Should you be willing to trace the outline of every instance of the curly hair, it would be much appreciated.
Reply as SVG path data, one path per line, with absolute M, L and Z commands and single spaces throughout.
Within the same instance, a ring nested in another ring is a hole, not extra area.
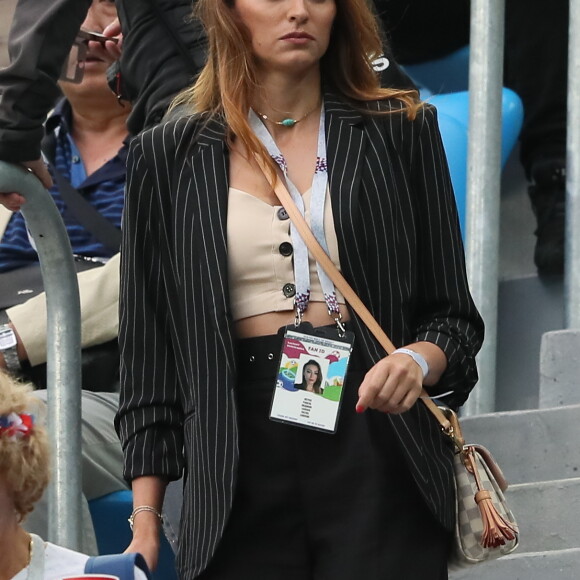
M 0 417 L 15 414 L 29 413 L 35 415 L 35 422 L 30 433 L 22 437 L 0 432 L 0 480 L 6 487 L 21 521 L 32 511 L 35 504 L 41 497 L 49 481 L 49 451 L 46 430 L 38 424 L 38 419 L 44 415 L 44 408 L 43 403 L 31 394 L 32 387 L 15 380 L 6 373 L 0 370 Z

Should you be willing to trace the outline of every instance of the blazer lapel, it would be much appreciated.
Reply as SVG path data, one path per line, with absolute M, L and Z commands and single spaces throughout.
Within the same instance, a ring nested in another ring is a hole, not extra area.
M 222 123 L 213 120 L 203 128 L 197 138 L 190 159 L 193 178 L 195 182 L 194 210 L 198 218 L 194 234 L 202 264 L 203 287 L 207 313 L 213 325 L 224 340 L 224 346 L 231 369 L 235 369 L 233 338 L 230 321 L 227 249 L 228 168 L 228 156 L 225 144 L 225 129 Z
M 361 182 L 362 168 L 366 147 L 366 138 L 363 126 L 363 116 L 331 93 L 325 93 L 325 101 L 327 156 L 330 193 L 336 231 L 339 242 L 339 249 L 341 264 L 352 276 L 351 280 L 361 279 L 357 270 L 361 260 L 354 259 L 351 263 L 348 249 L 356 245 L 355 232 L 361 231 L 361 217 L 358 208 L 359 191 Z

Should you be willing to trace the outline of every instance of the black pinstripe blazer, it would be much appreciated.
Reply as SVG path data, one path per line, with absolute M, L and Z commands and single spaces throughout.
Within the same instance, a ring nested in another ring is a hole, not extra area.
M 127 479 L 154 474 L 178 479 L 185 469 L 185 490 L 178 565 L 183 578 L 192 578 L 206 567 L 221 536 L 234 494 L 238 456 L 236 419 L 234 338 L 228 297 L 226 227 L 228 197 L 228 159 L 223 126 L 215 121 L 204 127 L 192 116 L 156 127 L 134 140 L 129 153 L 127 192 L 123 232 L 120 335 L 122 355 L 122 393 L 117 425 L 124 447 Z M 423 339 L 438 344 L 448 356 L 448 369 L 435 391 L 455 390 L 455 403 L 462 403 L 477 380 L 474 358 L 483 338 L 483 325 L 468 291 L 462 246 L 453 195 L 434 109 L 426 106 L 412 122 L 399 112 L 399 102 L 370 103 L 369 107 L 393 109 L 393 115 L 364 116 L 329 93 L 325 97 L 330 189 L 342 271 L 394 342 L 398 346 Z M 406 414 L 389 416 L 406 456 L 410 470 L 430 509 L 446 527 L 451 527 L 454 515 L 450 448 L 423 404 L 418 404 Z M 363 324 L 353 315 L 358 344 L 370 366 L 385 354 Z

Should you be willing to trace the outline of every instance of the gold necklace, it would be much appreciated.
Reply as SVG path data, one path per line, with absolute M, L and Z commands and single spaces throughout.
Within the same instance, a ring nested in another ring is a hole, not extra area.
M 281 121 L 275 121 L 271 119 L 268 116 L 257 111 L 255 111 L 258 116 L 265 120 L 277 125 L 286 127 L 291 128 L 301 121 L 307 118 L 311 114 L 318 108 L 320 107 L 320 103 L 317 103 L 314 107 L 301 117 L 298 119 L 296 119 L 289 117 L 286 118 Z
M 27 569 L 28 567 L 27 575 L 27 579 L 31 578 L 30 574 L 30 570 L 32 562 L 33 544 L 33 539 L 31 534 L 28 534 L 29 542 L 29 551 Z

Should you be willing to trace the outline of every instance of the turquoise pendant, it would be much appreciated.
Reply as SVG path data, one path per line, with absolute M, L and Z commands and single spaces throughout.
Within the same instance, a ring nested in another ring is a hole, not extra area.
M 289 128 L 294 126 L 297 122 L 296 120 L 291 118 L 287 118 L 287 119 L 282 120 L 279 124 Z

